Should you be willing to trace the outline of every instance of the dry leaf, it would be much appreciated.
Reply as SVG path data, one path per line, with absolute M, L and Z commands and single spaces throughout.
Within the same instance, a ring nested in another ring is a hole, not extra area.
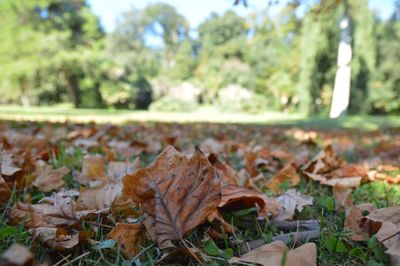
M 48 172 L 44 172 L 42 173 L 37 177 L 33 183 L 33 185 L 39 189 L 40 190 L 46 192 L 63 187 L 65 184 L 64 180 L 61 178 L 63 177 L 71 171 L 66 167 L 62 167 L 55 170 L 52 170 Z
M 353 188 L 359 187 L 361 183 L 362 177 L 345 177 L 341 178 L 333 178 L 325 180 L 321 180 L 321 184 L 331 186 L 333 187 L 337 185 L 340 186 L 344 187 Z
M 76 209 L 75 202 L 70 198 L 64 198 L 57 195 L 49 202 L 37 204 L 32 204 L 16 203 L 14 207 L 10 210 L 9 217 L 9 222 L 12 224 L 20 224 L 27 217 L 24 225 L 28 228 L 45 227 L 70 226 L 76 225 L 78 222 L 76 214 Z
M 352 164 L 347 164 L 349 165 L 344 165 L 330 173 L 329 172 L 329 177 L 334 178 L 357 177 L 367 177 L 368 173 L 368 168 L 367 170 L 364 166 Z
M 105 170 L 105 163 L 103 158 L 99 155 L 88 155 L 90 154 L 83 156 L 82 163 L 82 173 L 78 176 L 74 177 L 75 180 L 82 184 L 88 184 L 92 181 L 104 180 L 106 179 Z
M 331 145 L 328 145 L 315 157 L 308 163 L 304 166 L 302 168 L 303 173 L 308 177 L 313 180 L 318 181 L 324 181 L 327 179 L 323 175 L 342 166 L 344 162 L 337 156 L 333 149 Z
M 0 203 L 6 203 L 8 202 L 11 195 L 11 190 L 6 181 L 0 176 Z
M 286 181 L 290 182 L 289 183 L 290 187 L 294 187 L 295 186 L 300 182 L 300 178 L 297 172 L 295 163 L 290 163 L 286 165 L 286 166 L 273 176 L 270 179 L 265 185 L 266 188 L 270 189 L 274 192 L 278 192 L 280 188 L 280 186 Z
M 290 250 L 284 243 L 283 241 L 275 241 L 271 243 L 264 245 L 253 250 L 243 255 L 241 258 L 235 257 L 229 260 L 230 263 L 241 263 L 239 262 L 255 263 L 263 265 L 274 266 L 278 266 L 282 265 L 282 260 L 286 253 L 285 265 L 312 266 L 317 265 L 317 254 L 316 245 L 313 243 L 307 243 L 295 249 Z
M 388 222 L 383 222 L 379 230 L 375 235 L 378 241 L 382 243 L 388 249 L 389 249 L 394 245 L 397 240 L 396 234 L 400 233 L 400 227 L 395 225 L 395 224 Z
M 277 198 L 276 201 L 282 205 L 283 209 L 274 220 L 280 221 L 292 219 L 296 209 L 300 212 L 302 210 L 304 206 L 311 205 L 313 204 L 313 198 L 309 196 L 303 195 L 294 189 L 290 189 L 282 195 Z
M 251 177 L 256 177 L 259 173 L 259 172 L 258 168 L 262 165 L 266 165 L 270 162 L 268 161 L 270 158 L 270 154 L 268 149 L 264 148 L 265 149 L 260 149 L 256 151 L 246 153 L 245 158 L 245 168 L 248 173 L 249 173 Z
M 29 250 L 25 247 L 21 245 L 17 244 L 14 244 L 6 250 L 2 256 L 2 261 L 0 261 L 0 264 L 6 266 L 36 266 L 39 264 L 34 261 L 33 256 Z
M 252 190 L 237 186 L 231 185 L 222 187 L 222 194 L 221 201 L 218 206 L 220 208 L 228 211 L 245 209 L 253 207 L 258 207 L 258 214 L 263 217 L 267 217 L 278 214 L 281 209 L 281 205 L 273 199 L 268 198 L 263 194 Z
M 392 207 L 382 208 L 371 211 L 365 218 L 366 222 L 373 223 L 369 226 L 373 226 L 375 227 L 372 233 L 376 233 L 377 240 L 381 242 L 388 248 L 392 248 L 393 245 L 396 238 L 389 238 L 392 236 L 399 232 L 400 232 L 400 206 L 394 206 Z
M 221 229 L 221 225 L 225 233 L 232 234 L 235 230 L 236 229 L 232 225 L 225 221 L 220 211 L 218 210 L 215 211 L 207 217 L 207 219 L 209 223 L 216 224 L 216 229 L 219 230 Z
M 14 165 L 14 163 L 12 159 L 13 155 L 11 153 L 2 151 L 4 152 L 1 152 L 1 175 L 8 177 L 12 176 L 20 172 L 21 172 L 22 169 Z
M 112 178 L 116 181 L 121 182 L 124 176 L 133 174 L 136 170 L 140 168 L 140 157 L 137 157 L 134 162 L 130 163 L 131 162 L 111 162 L 108 164 L 107 175 L 108 176 Z
M 37 227 L 39 228 L 34 228 L 29 230 L 32 234 L 34 239 L 36 239 L 47 245 L 47 246 L 59 251 L 66 249 L 70 249 L 74 247 L 79 244 L 79 233 L 72 234 L 68 234 L 66 230 L 59 228 Z
M 77 201 L 77 210 L 99 210 L 109 208 L 112 206 L 117 197 L 121 195 L 122 189 L 121 185 L 117 184 L 106 184 L 101 186 L 93 188 L 81 188 L 79 197 Z
M 120 250 L 121 254 L 127 259 L 131 259 L 140 252 L 145 241 L 145 228 L 142 223 L 134 224 L 129 224 L 117 223 L 115 227 L 107 236 L 108 238 L 116 241 Z
M 386 253 L 390 255 L 391 265 L 400 265 L 400 235 L 395 235 L 393 238 L 392 244 L 391 245 L 386 252 Z
M 137 203 L 142 205 L 143 210 L 155 218 L 156 222 L 156 231 L 158 242 L 162 243 L 167 240 L 181 239 L 187 233 L 206 220 L 207 216 L 211 214 L 216 208 L 220 200 L 220 182 L 212 166 L 202 152 L 198 148 L 190 159 L 178 151 L 173 146 L 168 146 L 155 160 L 148 168 L 140 169 L 133 175 L 124 177 L 123 182 L 124 184 L 123 193 L 131 198 Z
M 374 210 L 375 209 L 373 205 L 371 204 L 362 204 L 357 206 L 353 206 L 348 210 L 346 212 L 346 217 L 344 225 L 349 228 L 350 228 L 352 233 L 350 238 L 353 240 L 357 241 L 361 241 L 368 240 L 370 235 L 370 229 L 364 222 L 365 216 L 364 218 L 363 212 L 365 211 L 370 212 Z
M 224 150 L 224 145 L 218 141 L 212 138 L 208 138 L 201 143 L 199 148 L 206 154 L 211 154 L 211 153 L 215 154 L 219 154 L 223 152 Z
M 339 209 L 341 207 L 348 207 L 352 206 L 352 201 L 351 197 L 352 189 L 346 186 L 344 186 L 339 183 L 334 186 L 332 192 L 333 190 L 333 194 L 335 201 L 335 205 L 336 209 Z
M 238 182 L 237 172 L 230 166 L 226 163 L 219 161 L 217 155 L 213 153 L 211 153 L 208 157 L 208 159 L 215 169 L 220 178 L 223 185 L 233 184 L 234 185 L 238 185 L 239 181 Z

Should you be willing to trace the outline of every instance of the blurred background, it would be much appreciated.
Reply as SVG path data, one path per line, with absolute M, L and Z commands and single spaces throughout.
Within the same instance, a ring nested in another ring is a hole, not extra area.
M 205 109 L 217 113 L 259 113 L 270 112 L 328 117 L 335 89 L 341 92 L 337 99 L 345 105 L 343 114 L 391 115 L 400 113 L 400 2 L 388 0 L 322 0 L 318 1 L 218 0 L 187 1 L 183 0 L 156 1 L 147 0 L 0 0 L 0 97 L 1 111 L 5 113 L 11 108 L 33 108 L 37 106 L 76 108 L 147 110 L 151 112 L 198 112 Z M 346 67 L 352 69 L 349 77 L 339 75 L 338 57 L 345 52 L 350 53 Z M 345 16 L 351 23 L 345 28 L 341 23 Z M 348 106 L 346 92 L 350 94 Z M 344 50 L 338 48 L 343 44 Z

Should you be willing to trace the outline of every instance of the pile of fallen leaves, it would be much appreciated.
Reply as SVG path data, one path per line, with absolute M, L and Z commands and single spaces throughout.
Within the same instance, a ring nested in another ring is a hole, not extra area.
M 253 263 L 265 265 L 316 265 L 323 262 L 324 250 L 346 254 L 356 263 L 362 264 L 372 260 L 382 250 L 389 254 L 393 264 L 400 263 L 400 206 L 380 208 L 370 202 L 353 204 L 352 192 L 362 185 L 380 180 L 392 184 L 400 183 L 400 130 L 390 130 L 379 132 L 322 131 L 251 126 L 197 124 L 193 125 L 160 124 L 148 125 L 140 124 L 121 127 L 106 125 L 74 125 L 0 124 L 0 201 L 2 205 L 0 236 L 8 240 L 1 260 L 12 265 L 36 265 L 39 259 L 42 263 L 66 265 L 84 261 L 88 264 L 100 263 L 128 265 L 142 261 L 151 264 L 240 264 Z M 321 222 L 325 209 L 336 216 L 344 214 L 339 226 L 349 232 L 336 238 L 327 238 Z M 334 207 L 330 208 L 329 197 L 316 200 L 309 191 L 329 191 L 334 197 Z M 352 241 L 370 246 L 370 258 L 360 255 L 358 250 L 350 248 Z M 323 206 L 321 216 L 303 218 L 307 212 L 317 205 Z M 34 255 L 42 248 L 49 252 L 45 256 L 35 257 L 25 248 L 17 243 L 27 245 Z M 16 232 L 29 234 L 22 240 L 12 236 Z

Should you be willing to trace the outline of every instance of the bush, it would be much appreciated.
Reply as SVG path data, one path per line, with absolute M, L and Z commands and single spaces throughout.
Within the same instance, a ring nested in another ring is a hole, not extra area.
M 185 101 L 174 97 L 168 96 L 164 96 L 151 104 L 149 108 L 152 111 L 173 112 L 188 112 L 196 110 L 198 106 L 196 102 L 192 101 Z
M 147 109 L 152 101 L 152 93 L 151 86 L 147 80 L 143 77 L 138 77 L 135 81 L 131 82 L 116 81 L 112 80 L 108 81 L 102 83 L 100 88 L 102 97 L 107 104 L 112 106 L 116 108 L 125 109 Z
M 259 113 L 264 111 L 267 109 L 268 105 L 267 99 L 262 95 L 254 93 L 249 90 L 238 85 L 230 85 L 225 88 L 221 89 L 218 94 L 218 100 L 217 104 L 219 109 L 226 112 L 238 112 Z

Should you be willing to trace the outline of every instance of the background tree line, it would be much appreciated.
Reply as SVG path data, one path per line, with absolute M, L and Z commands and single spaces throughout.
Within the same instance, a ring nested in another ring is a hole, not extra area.
M 2 22 L 0 29 L 0 104 L 46 105 L 71 101 L 76 107 L 110 107 L 117 108 L 191 111 L 202 105 L 214 105 L 222 110 L 256 112 L 270 110 L 293 112 L 301 111 L 313 114 L 327 114 L 330 106 L 335 75 L 339 34 L 337 23 L 341 12 L 340 7 L 328 8 L 336 0 L 326 0 L 322 6 L 311 7 L 300 17 L 294 6 L 286 5 L 277 15 L 271 16 L 266 12 L 258 12 L 248 17 L 242 17 L 230 10 L 222 15 L 212 14 L 195 29 L 191 27 L 187 19 L 172 6 L 162 3 L 150 5 L 143 9 L 132 9 L 123 14 L 113 32 L 105 33 L 85 0 L 2 0 L 0 4 L 0 15 Z M 355 0 L 350 3 L 349 10 L 352 21 L 352 42 L 353 50 L 350 113 L 400 114 L 400 3 L 396 4 L 395 12 L 388 21 L 382 21 L 369 10 L 367 0 Z

